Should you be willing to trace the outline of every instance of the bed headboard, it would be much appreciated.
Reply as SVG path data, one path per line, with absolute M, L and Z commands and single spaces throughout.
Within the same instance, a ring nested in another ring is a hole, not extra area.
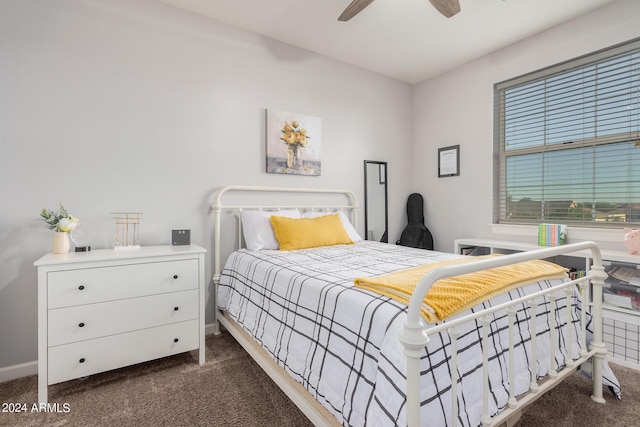
M 214 216 L 213 243 L 213 272 L 215 313 L 217 313 L 217 289 L 222 269 L 221 223 L 223 213 L 232 213 L 239 217 L 243 210 L 257 210 L 272 211 L 296 209 L 302 212 L 315 211 L 341 211 L 345 212 L 353 225 L 357 230 L 357 221 L 358 207 L 356 197 L 351 190 L 337 189 L 298 188 L 282 187 L 239 186 L 224 186 L 215 191 L 210 205 Z M 236 237 L 239 246 L 242 241 L 242 225 L 240 220 L 237 220 Z

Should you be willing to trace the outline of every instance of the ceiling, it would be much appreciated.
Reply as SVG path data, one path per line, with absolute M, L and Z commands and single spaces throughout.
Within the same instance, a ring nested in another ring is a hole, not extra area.
M 427 0 L 376 0 L 348 22 L 337 22 L 338 17 L 351 0 L 157 0 L 165 3 L 255 33 L 412 84 L 420 82 L 505 46 L 600 7 L 615 0 L 460 0 L 461 12 L 448 19 L 437 12 Z

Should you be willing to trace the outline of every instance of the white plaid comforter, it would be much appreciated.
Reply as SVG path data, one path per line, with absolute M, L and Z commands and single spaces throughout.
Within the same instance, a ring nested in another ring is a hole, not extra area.
M 354 287 L 353 280 L 357 277 L 366 277 L 451 258 L 455 255 L 366 241 L 354 244 L 293 251 L 236 251 L 229 257 L 221 276 L 217 304 L 255 338 L 290 375 L 301 384 L 345 426 L 378 426 L 405 425 L 405 396 L 406 364 L 403 348 L 398 339 L 406 314 L 406 306 L 388 298 Z M 421 419 L 430 426 L 451 425 L 450 345 L 446 333 L 432 337 L 422 361 Z M 475 324 L 464 327 L 458 342 L 458 377 L 459 425 L 479 426 L 482 407 L 482 364 L 481 331 Z M 493 415 L 506 405 L 508 397 L 508 336 L 506 315 L 496 314 L 490 334 L 490 411 Z M 521 306 L 516 317 L 516 335 L 521 338 L 516 347 L 516 390 L 519 395 L 528 390 L 530 379 L 527 361 L 530 356 L 529 309 Z M 546 375 L 549 369 L 549 338 L 548 305 L 546 301 L 538 307 L 538 378 Z M 564 324 L 566 317 L 566 299 L 563 293 L 557 300 L 558 338 L 561 346 L 556 352 L 556 361 L 563 366 L 566 354 Z M 484 304 L 499 303 L 528 291 L 553 285 L 557 280 L 540 282 L 498 297 Z M 580 318 L 580 300 L 577 294 L 569 300 L 573 321 L 576 328 Z M 607 366 L 604 379 L 619 390 L 617 381 Z M 579 357 L 579 343 L 573 334 L 573 358 Z

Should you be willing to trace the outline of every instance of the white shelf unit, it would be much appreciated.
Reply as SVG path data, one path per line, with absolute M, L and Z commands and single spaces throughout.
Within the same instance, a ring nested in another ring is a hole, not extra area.
M 603 310 L 603 340 L 609 352 L 610 359 L 616 363 L 640 370 L 640 310 L 620 307 L 605 302 Z M 487 253 L 507 253 L 525 251 L 543 248 L 534 243 L 476 238 L 463 238 L 454 240 L 454 252 L 461 255 L 465 249 L 478 248 L 484 248 Z M 623 263 L 633 265 L 640 270 L 640 255 L 633 255 L 623 251 L 602 250 L 603 264 L 607 267 L 617 263 Z M 577 259 L 572 262 L 566 259 L 553 260 L 557 263 L 573 267 L 579 264 L 584 265 L 587 269 L 591 266 L 590 252 L 576 252 L 565 256 Z M 640 285 L 636 291 L 640 294 Z
M 195 245 L 185 246 L 150 246 L 124 252 L 107 249 L 65 254 L 47 254 L 34 263 L 38 270 L 38 399 L 40 403 L 48 403 L 48 385 L 54 384 L 150 360 L 197 349 L 199 364 L 205 363 L 204 331 L 205 307 L 204 255 L 207 250 Z

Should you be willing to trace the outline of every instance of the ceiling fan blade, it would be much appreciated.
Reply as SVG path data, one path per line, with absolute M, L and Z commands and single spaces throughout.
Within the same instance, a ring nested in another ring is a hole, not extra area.
M 442 14 L 446 17 L 449 18 L 460 12 L 460 7 L 459 0 L 429 0 L 432 5 Z
M 342 13 L 337 20 L 341 21 L 347 21 L 349 20 L 369 5 L 374 0 L 353 0 Z

